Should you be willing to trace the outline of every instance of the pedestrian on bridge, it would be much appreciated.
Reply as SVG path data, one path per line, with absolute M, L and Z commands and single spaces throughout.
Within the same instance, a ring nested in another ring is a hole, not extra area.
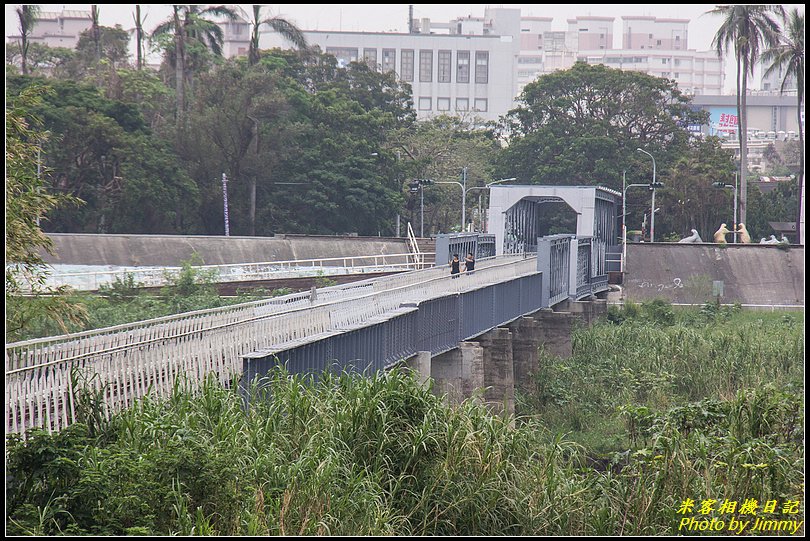
M 472 253 L 468 253 L 465 259 L 465 272 L 468 274 L 472 274 L 474 270 L 475 266 L 475 259 Z
M 452 259 L 449 263 L 451 270 L 451 274 L 452 278 L 458 278 L 460 271 L 460 262 L 458 254 L 454 254 Z

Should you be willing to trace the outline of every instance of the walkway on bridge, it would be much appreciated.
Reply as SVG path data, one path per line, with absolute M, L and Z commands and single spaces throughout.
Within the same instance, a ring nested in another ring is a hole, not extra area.
M 136 400 L 153 391 L 158 396 L 170 396 L 177 376 L 185 376 L 194 386 L 212 372 L 225 384 L 243 372 L 243 360 L 262 351 L 264 360 L 272 355 L 325 362 L 338 358 L 346 367 L 360 370 L 384 368 L 418 351 L 444 352 L 460 340 L 566 299 L 596 292 L 590 284 L 601 284 L 601 278 L 576 269 L 579 264 L 590 266 L 590 244 L 583 241 L 572 251 L 576 239 L 567 234 L 543 239 L 539 256 L 508 255 L 481 262 L 474 273 L 453 279 L 444 266 L 318 290 L 315 296 L 303 293 L 74 334 L 10 344 L 6 346 L 6 433 L 19 433 L 36 426 L 58 431 L 75 420 L 75 400 L 71 370 L 76 370 L 103 393 L 109 413 L 132 406 Z M 319 369 L 321 365 L 308 361 L 300 369 Z M 476 318 L 464 319 L 465 307 L 477 313 Z

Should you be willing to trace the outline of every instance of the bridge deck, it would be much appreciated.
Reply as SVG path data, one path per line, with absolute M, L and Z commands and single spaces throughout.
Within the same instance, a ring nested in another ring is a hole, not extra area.
M 212 372 L 226 385 L 239 373 L 248 379 L 264 370 L 279 357 L 293 369 L 319 372 L 338 359 L 343 369 L 381 369 L 423 350 L 441 354 L 457 343 L 524 315 L 565 300 L 598 291 L 600 280 L 591 272 L 600 266 L 605 254 L 593 249 L 587 238 L 562 235 L 537 242 L 545 251 L 535 256 L 511 255 L 479 261 L 475 272 L 452 278 L 445 266 L 320 289 L 313 295 L 302 293 L 68 335 L 6 345 L 6 433 L 23 433 L 34 426 L 57 432 L 75 420 L 75 379 L 83 379 L 103 395 L 107 414 L 129 407 L 150 392 L 160 397 L 170 397 L 178 377 L 184 377 L 193 389 Z

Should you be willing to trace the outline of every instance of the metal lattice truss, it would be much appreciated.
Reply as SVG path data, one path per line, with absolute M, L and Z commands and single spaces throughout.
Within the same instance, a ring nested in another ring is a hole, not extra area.
M 566 203 L 577 215 L 576 236 L 581 237 L 593 237 L 593 271 L 595 275 L 605 274 L 604 255 L 610 247 L 616 245 L 618 237 L 617 216 L 617 207 L 621 194 L 608 188 L 585 186 L 563 186 L 506 185 L 491 187 L 488 232 L 495 235 L 496 254 L 536 252 L 537 248 L 537 239 L 540 235 L 539 228 L 539 217 L 544 213 L 544 205 L 551 203 Z

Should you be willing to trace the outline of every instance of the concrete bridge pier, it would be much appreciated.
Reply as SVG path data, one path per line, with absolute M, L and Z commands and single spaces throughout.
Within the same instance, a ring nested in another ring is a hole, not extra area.
M 493 412 L 501 413 L 514 414 L 514 397 L 515 381 L 512 334 L 508 328 L 499 327 L 487 332 L 474 340 L 482 347 L 483 372 L 484 400 Z
M 559 305 L 559 310 L 570 312 L 587 325 L 591 325 L 597 319 L 601 316 L 607 314 L 607 299 L 602 299 L 594 297 L 589 300 L 583 300 L 579 301 L 567 300 Z
M 497 327 L 471 340 L 459 343 L 457 348 L 435 356 L 426 351 L 420 352 L 406 361 L 407 366 L 418 372 L 421 381 L 433 380 L 433 392 L 439 396 L 445 396 L 449 404 L 458 404 L 465 399 L 478 395 L 494 412 L 513 414 L 515 410 L 515 389 L 525 392 L 531 392 L 535 385 L 534 377 L 539 368 L 539 350 L 541 346 L 551 354 L 561 357 L 570 357 L 572 353 L 571 331 L 576 320 L 589 325 L 606 312 L 606 301 L 598 300 L 569 302 L 563 306 L 571 311 L 556 311 L 544 309 L 527 316 L 522 317 L 503 327 Z

